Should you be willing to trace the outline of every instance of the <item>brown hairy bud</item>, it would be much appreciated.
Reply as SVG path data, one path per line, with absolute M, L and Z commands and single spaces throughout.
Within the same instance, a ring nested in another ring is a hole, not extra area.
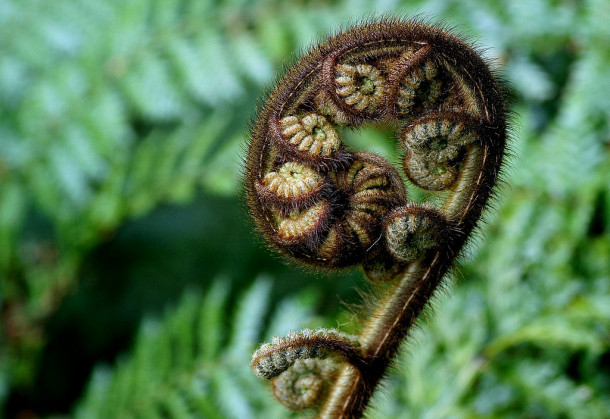
M 431 249 L 437 248 L 442 242 L 443 235 L 446 234 L 446 221 L 442 215 L 438 210 L 414 205 L 409 205 L 395 209 L 387 218 L 385 226 L 385 234 L 388 251 L 398 260 L 404 262 L 412 262 L 425 254 Z

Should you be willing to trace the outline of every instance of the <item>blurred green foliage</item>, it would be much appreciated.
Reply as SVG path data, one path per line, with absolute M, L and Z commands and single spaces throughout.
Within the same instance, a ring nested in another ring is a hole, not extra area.
M 350 319 L 338 302 L 359 303 L 356 288 L 366 287 L 356 272 L 335 275 L 304 272 L 272 255 L 254 232 L 243 205 L 240 178 L 248 121 L 277 68 L 296 57 L 293 52 L 358 19 L 382 15 L 411 16 L 420 13 L 433 21 L 442 20 L 477 38 L 513 87 L 513 154 L 495 208 L 467 253 L 446 295 L 441 295 L 376 400 L 371 418 L 604 418 L 610 410 L 610 91 L 610 3 L 606 0 L 315 1 L 243 0 L 5 0 L 0 2 L 0 295 L 2 331 L 0 353 L 0 401 L 6 418 L 70 413 L 82 417 L 289 417 L 248 370 L 248 355 L 263 338 L 306 326 L 350 326 Z M 350 145 L 390 155 L 392 148 L 384 133 L 365 129 L 347 138 Z

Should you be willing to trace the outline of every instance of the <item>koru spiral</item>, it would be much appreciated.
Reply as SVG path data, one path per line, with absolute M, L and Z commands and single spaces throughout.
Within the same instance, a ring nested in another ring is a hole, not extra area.
M 334 330 L 301 331 L 262 346 L 253 356 L 252 368 L 259 377 L 273 381 L 274 394 L 290 409 L 316 408 L 321 417 L 360 417 L 397 349 L 466 242 L 493 191 L 504 156 L 507 133 L 507 114 L 503 89 L 484 59 L 466 42 L 445 29 L 415 21 L 388 19 L 352 28 L 315 47 L 288 71 L 263 105 L 252 128 L 246 166 L 246 187 L 249 206 L 257 227 L 272 246 L 291 259 L 313 267 L 330 268 L 361 266 L 369 281 L 386 283 L 380 302 L 363 323 L 360 336 L 350 336 Z M 350 150 L 342 141 L 341 132 L 372 123 L 394 127 L 402 150 L 403 177 L 425 191 L 446 191 L 442 205 L 409 203 L 402 175 L 385 159 L 370 152 Z

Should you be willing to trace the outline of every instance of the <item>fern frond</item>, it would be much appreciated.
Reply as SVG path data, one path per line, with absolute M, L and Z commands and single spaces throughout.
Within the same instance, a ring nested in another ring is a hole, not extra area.
M 263 334 L 281 334 L 311 318 L 311 305 L 293 299 L 283 301 L 272 316 L 271 326 L 265 326 L 270 306 L 269 300 L 270 284 L 269 279 L 259 278 L 248 291 L 239 296 L 234 309 L 227 306 L 229 299 L 229 287 L 226 280 L 218 279 L 204 295 L 188 291 L 178 306 L 159 321 L 149 321 L 144 324 L 129 356 L 121 361 L 110 371 L 108 367 L 99 367 L 95 372 L 86 396 L 76 412 L 79 418 L 119 417 L 214 418 L 240 418 L 261 417 L 262 413 L 270 417 L 285 417 L 283 409 L 275 405 L 260 386 L 258 379 L 251 374 L 248 364 L 251 352 Z M 231 316 L 225 321 L 227 312 Z

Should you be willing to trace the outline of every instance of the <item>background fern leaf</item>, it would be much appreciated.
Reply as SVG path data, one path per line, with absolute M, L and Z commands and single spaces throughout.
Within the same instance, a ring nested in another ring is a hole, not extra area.
M 258 278 L 248 291 L 239 296 L 233 309 L 228 308 L 229 288 L 227 280 L 218 279 L 204 295 L 188 290 L 177 306 L 168 312 L 161 321 L 149 320 L 143 325 L 130 356 L 121 360 L 112 373 L 105 367 L 99 367 L 85 398 L 76 413 L 79 418 L 115 417 L 228 418 L 248 418 L 261 417 L 263 411 L 271 417 L 287 417 L 287 412 L 267 396 L 264 387 L 250 371 L 248 358 L 263 334 L 277 334 L 277 328 L 296 328 L 311 318 L 311 304 L 294 299 L 282 301 L 269 328 L 265 326 L 265 318 L 269 312 L 270 278 Z M 230 321 L 223 321 L 226 312 L 230 313 Z M 225 330 L 232 330 L 229 336 Z

